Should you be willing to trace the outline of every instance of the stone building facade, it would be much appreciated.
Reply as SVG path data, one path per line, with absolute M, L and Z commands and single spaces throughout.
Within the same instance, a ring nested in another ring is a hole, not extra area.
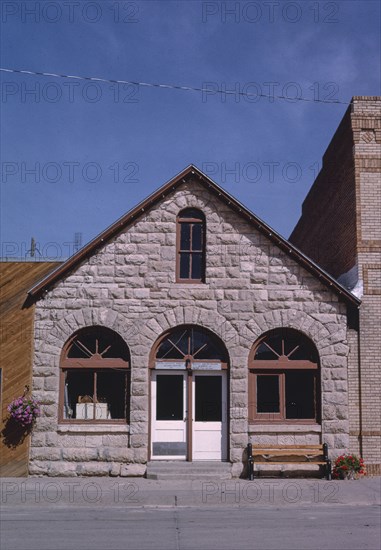
M 65 475 L 144 475 L 148 460 L 171 458 L 187 460 L 209 459 L 231 462 L 233 476 L 239 476 L 243 469 L 243 454 L 248 441 L 264 443 L 327 443 L 332 457 L 352 448 L 351 433 L 359 428 L 350 401 L 358 401 L 358 367 L 356 322 L 361 301 L 192 165 L 157 191 L 29 291 L 30 300 L 35 303 L 35 330 L 33 380 L 33 393 L 43 402 L 42 411 L 31 438 L 30 474 Z M 126 383 L 126 413 L 118 413 L 117 391 Z M 107 359 L 107 350 L 114 342 L 118 352 Z M 106 404 L 101 400 L 102 384 L 106 386 Z M 113 369 L 114 386 L 108 373 Z M 306 396 L 298 403 L 298 392 Z
M 303 204 L 302 215 L 290 238 L 291 241 L 361 299 L 358 329 L 348 331 L 348 342 L 352 351 L 348 374 L 352 381 L 349 399 L 350 407 L 350 445 L 352 450 L 362 455 L 370 472 L 381 475 L 381 401 L 380 397 L 381 379 L 381 97 L 358 96 L 353 99 L 324 156 L 322 169 Z

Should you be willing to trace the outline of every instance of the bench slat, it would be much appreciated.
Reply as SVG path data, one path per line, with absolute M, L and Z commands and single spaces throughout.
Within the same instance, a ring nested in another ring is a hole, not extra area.
M 327 462 L 317 461 L 310 462 L 308 461 L 287 461 L 283 462 L 279 461 L 255 461 L 255 464 L 259 464 L 264 465 L 264 464 L 269 465 L 273 465 L 288 464 L 292 465 L 293 464 L 308 464 L 325 465 L 326 463 Z
M 255 459 L 257 460 L 263 458 L 263 460 L 270 460 L 273 458 L 278 459 L 278 460 L 282 459 L 286 462 L 288 460 L 292 461 L 295 458 L 299 458 L 300 460 L 304 460 L 310 462 L 316 460 L 324 460 L 324 457 L 320 455 L 290 455 L 283 453 L 279 454 L 271 454 L 255 455 Z
M 266 445 L 268 444 L 259 446 L 254 443 L 252 444 L 254 449 L 284 449 L 282 448 L 289 449 L 323 449 L 323 445 L 311 445 L 307 444 L 301 445 Z
M 315 456 L 320 456 L 323 454 L 317 450 L 312 451 L 308 450 L 302 450 L 298 451 L 292 450 L 286 450 L 267 449 L 265 450 L 256 450 L 252 452 L 253 456 L 269 455 L 286 456 L 298 456 L 302 455 Z

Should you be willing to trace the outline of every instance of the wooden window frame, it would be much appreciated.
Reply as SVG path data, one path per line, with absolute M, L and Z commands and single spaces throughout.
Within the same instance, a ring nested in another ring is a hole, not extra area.
M 253 386 L 254 393 L 252 393 L 253 397 L 253 403 L 254 407 L 253 411 L 255 414 L 254 419 L 260 419 L 267 422 L 274 421 L 282 421 L 284 420 L 282 412 L 284 409 L 284 378 L 280 372 L 270 371 L 262 371 L 258 372 L 254 372 L 254 375 L 251 380 L 251 383 L 254 383 L 254 388 Z M 279 394 L 279 413 L 257 413 L 257 376 L 277 376 L 278 380 Z
M 259 421 L 263 423 L 301 424 L 310 424 L 319 423 L 319 404 L 317 398 L 317 390 L 319 382 L 318 369 L 309 369 L 315 372 L 313 379 L 314 381 L 314 388 L 313 393 L 315 416 L 310 418 L 303 419 L 286 417 L 286 370 L 279 369 L 275 367 L 260 370 L 254 369 L 250 369 L 249 376 L 249 391 L 251 398 L 249 401 L 249 421 Z M 257 413 L 257 376 L 273 375 L 279 377 L 279 391 L 280 413 Z M 308 372 L 304 369 L 294 369 L 290 367 L 287 372 L 296 371 Z
M 201 210 L 189 207 L 182 210 L 177 216 L 176 239 L 176 283 L 195 284 L 205 283 L 206 251 L 206 221 L 205 216 Z M 185 253 L 190 255 L 189 262 L 189 273 L 191 276 L 192 270 L 192 258 L 194 254 L 201 254 L 201 278 L 180 278 L 180 262 L 181 254 Z M 187 223 L 191 225 L 190 234 L 190 250 L 183 250 L 180 248 L 181 244 L 181 226 Z M 192 250 L 192 227 L 196 224 L 201 225 L 202 243 L 201 249 Z M 199 212 L 199 217 L 188 218 L 182 217 L 186 211 L 191 209 Z
M 85 330 L 94 328 L 99 329 L 105 328 L 107 331 L 112 332 L 109 328 L 96 326 L 98 327 L 86 327 L 73 335 L 65 345 L 61 356 L 59 382 L 59 405 L 58 422 L 64 424 L 84 424 L 88 425 L 99 424 L 129 424 L 130 406 L 130 383 L 131 377 L 129 360 L 118 358 L 104 358 L 97 354 L 90 358 L 71 358 L 67 357 L 73 341 Z M 64 418 L 64 396 L 66 377 L 66 372 L 85 371 L 93 371 L 93 393 L 92 395 L 93 403 L 96 404 L 97 394 L 97 374 L 109 371 L 116 370 L 124 372 L 125 376 L 126 392 L 124 407 L 125 407 L 125 418 L 119 419 L 88 419 Z M 120 336 L 116 333 L 114 334 L 122 340 Z
M 284 354 L 275 360 L 255 360 L 255 354 L 260 344 L 265 341 L 266 335 L 255 344 L 250 354 L 249 363 L 249 411 L 249 422 L 259 422 L 265 424 L 270 424 L 274 423 L 283 424 L 319 424 L 321 421 L 321 416 L 320 403 L 318 397 L 320 393 L 320 371 L 319 364 L 309 360 L 294 360 L 287 358 Z M 287 418 L 286 413 L 286 405 L 287 401 L 286 390 L 286 372 L 313 372 L 313 395 L 315 416 L 311 418 L 302 419 L 296 418 Z M 280 409 L 279 413 L 261 413 L 257 412 L 257 376 L 274 375 L 279 377 L 279 399 Z M 287 338 L 287 332 L 281 338 Z
M 229 367 L 228 357 L 224 357 L 227 353 L 225 346 L 220 358 L 198 359 L 197 355 L 202 348 L 195 351 L 191 349 L 191 336 L 189 332 L 190 330 L 195 329 L 196 331 L 205 332 L 211 342 L 220 344 L 220 339 L 210 331 L 201 327 L 190 325 L 182 325 L 170 329 L 163 334 L 157 341 L 155 345 L 151 350 L 149 362 L 149 369 L 155 369 L 160 362 L 167 363 L 179 363 L 183 361 L 185 366 L 185 370 L 192 370 L 192 366 L 200 363 L 204 364 L 205 363 L 217 364 L 221 366 L 221 370 L 227 370 Z M 160 346 L 167 340 L 179 351 L 182 356 L 181 358 L 173 358 L 169 357 L 161 358 L 157 357 Z M 177 331 L 184 331 L 187 339 L 187 350 L 185 352 L 177 347 L 176 343 L 171 341 L 171 336 Z

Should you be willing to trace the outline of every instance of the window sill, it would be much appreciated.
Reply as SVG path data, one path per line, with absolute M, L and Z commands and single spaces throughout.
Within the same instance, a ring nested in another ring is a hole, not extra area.
M 249 432 L 254 433 L 283 433 L 306 432 L 310 432 L 321 433 L 321 425 L 317 424 L 255 424 L 251 423 L 249 426 Z
M 123 433 L 129 433 L 130 429 L 129 425 L 121 424 L 62 424 L 58 426 L 57 432 L 62 433 Z
M 197 287 L 204 286 L 207 284 L 206 282 L 202 281 L 185 281 L 177 280 L 173 283 L 177 286 L 176 287 L 184 285 L 183 286 L 187 288 L 188 288 L 191 286 Z

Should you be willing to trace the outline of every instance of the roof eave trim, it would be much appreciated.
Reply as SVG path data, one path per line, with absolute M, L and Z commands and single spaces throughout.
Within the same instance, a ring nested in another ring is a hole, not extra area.
M 130 222 L 133 222 L 132 218 L 145 211 L 153 202 L 157 200 L 159 195 L 168 193 L 172 185 L 179 183 L 181 179 L 188 175 L 194 170 L 198 170 L 192 164 L 165 183 L 158 189 L 141 201 L 135 206 L 124 214 L 111 224 L 104 230 L 96 236 L 77 252 L 71 256 L 50 274 L 42 279 L 27 292 L 33 298 L 43 291 L 46 285 L 53 284 L 55 279 L 76 265 L 76 263 L 96 249 L 98 246 L 102 246 L 105 242 Z
M 231 195 L 195 166 L 191 164 L 156 190 L 100 233 L 81 249 L 35 285 L 27 293 L 32 298 L 36 298 L 50 286 L 54 284 L 59 277 L 71 269 L 84 258 L 101 246 L 130 223 L 136 219 L 156 202 L 167 195 L 170 191 L 175 189 L 179 184 L 187 180 L 183 179 L 194 174 L 216 194 L 227 202 L 226 203 L 243 215 L 265 235 L 288 254 L 292 254 L 303 266 L 314 274 L 317 278 L 336 291 L 343 297 L 357 306 L 361 305 L 361 300 L 355 296 L 296 247 L 288 241 L 239 201 Z

